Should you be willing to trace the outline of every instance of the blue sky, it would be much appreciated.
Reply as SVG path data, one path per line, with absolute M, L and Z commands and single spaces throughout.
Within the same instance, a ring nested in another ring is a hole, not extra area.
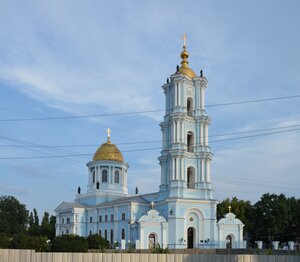
M 186 31 L 190 65 L 198 74 L 202 68 L 209 82 L 206 99 L 207 105 L 247 100 L 300 95 L 300 66 L 299 1 L 288 1 L 283 6 L 282 1 L 0 1 L 0 120 L 52 116 L 69 116 L 155 110 L 164 109 L 164 96 L 161 86 L 175 70 L 182 47 L 182 35 Z M 49 156 L 53 158 L 32 159 L 0 159 L 0 193 L 14 195 L 30 209 L 36 207 L 40 213 L 44 211 L 50 212 L 64 200 L 69 201 L 73 200 L 78 185 L 85 191 L 87 183 L 87 169 L 85 165 L 92 157 L 98 146 L 106 140 L 105 128 L 112 128 L 112 141 L 118 145 L 129 165 L 129 192 L 138 186 L 141 193 L 156 191 L 159 183 L 160 169 L 157 158 L 160 153 L 160 149 L 135 152 L 125 152 L 137 149 L 159 148 L 162 144 L 159 123 L 162 119 L 162 112 L 137 115 L 39 121 L 0 121 L 0 158 L 11 157 Z M 300 197 L 299 159 L 300 137 L 298 131 L 211 143 L 213 153 L 212 176 L 216 199 L 235 196 L 254 202 L 265 192 L 284 193 L 289 196 Z M 275 101 L 206 108 L 213 121 L 210 130 L 211 135 L 295 125 L 300 124 L 300 98 Z M 55 158 L 53 155 L 88 154 L 87 156 Z M 92 145 L 83 147 L 54 147 L 69 145 Z M 144 144 L 131 144 L 140 141 L 158 141 Z M 224 137 L 211 137 L 211 140 L 230 138 Z M 49 147 L 36 147 L 43 144 Z

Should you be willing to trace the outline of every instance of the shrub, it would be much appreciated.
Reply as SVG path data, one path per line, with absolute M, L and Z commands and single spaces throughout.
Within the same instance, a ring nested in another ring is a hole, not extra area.
M 87 238 L 88 248 L 91 249 L 106 249 L 110 248 L 110 246 L 109 241 L 106 240 L 100 236 L 96 234 L 92 235 L 89 235 Z
M 6 235 L 4 233 L 0 233 L 0 248 L 9 248 L 10 244 L 10 238 Z
M 54 252 L 87 252 L 88 248 L 88 244 L 86 239 L 77 235 L 62 235 L 64 236 L 59 236 L 55 238 L 52 242 L 51 250 Z
M 12 240 L 10 244 L 10 248 L 17 249 L 33 249 L 36 251 L 46 251 L 47 249 L 47 239 L 46 237 L 38 236 L 30 236 L 23 234 L 15 234 L 12 239 Z

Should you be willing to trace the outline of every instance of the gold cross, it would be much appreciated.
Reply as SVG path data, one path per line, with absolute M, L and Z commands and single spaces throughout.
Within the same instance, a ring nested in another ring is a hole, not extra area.
M 186 37 L 187 39 L 186 33 L 184 33 L 183 38 L 183 46 L 186 47 Z
M 155 203 L 153 201 L 149 204 L 151 205 L 151 209 L 154 209 Z
M 107 132 L 107 136 L 108 140 L 110 139 L 111 129 L 109 128 L 105 131 Z
M 229 212 L 230 213 L 231 213 L 231 209 L 232 209 L 231 205 L 228 206 Z

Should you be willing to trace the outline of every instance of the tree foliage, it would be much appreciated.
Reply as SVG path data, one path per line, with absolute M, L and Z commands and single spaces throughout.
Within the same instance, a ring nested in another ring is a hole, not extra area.
M 10 236 L 17 233 L 22 233 L 26 231 L 26 227 L 28 219 L 28 211 L 26 210 L 26 206 L 20 203 L 15 197 L 11 196 L 0 196 L 0 232 L 4 233 L 9 236 Z
M 86 238 L 78 236 L 79 235 L 65 235 L 57 237 L 52 241 L 52 246 L 51 250 L 54 252 L 87 252 L 88 248 L 88 244 Z

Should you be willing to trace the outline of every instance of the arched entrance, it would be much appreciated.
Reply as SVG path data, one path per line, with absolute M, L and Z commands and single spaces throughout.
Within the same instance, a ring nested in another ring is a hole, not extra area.
M 187 230 L 187 248 L 194 248 L 194 243 L 195 233 L 195 229 L 193 227 L 189 227 Z
M 227 249 L 231 249 L 232 247 L 232 239 L 231 235 L 227 235 L 226 240 L 226 247 Z
M 154 249 L 156 244 L 155 234 L 151 233 L 149 236 L 148 241 L 148 248 L 150 249 Z

